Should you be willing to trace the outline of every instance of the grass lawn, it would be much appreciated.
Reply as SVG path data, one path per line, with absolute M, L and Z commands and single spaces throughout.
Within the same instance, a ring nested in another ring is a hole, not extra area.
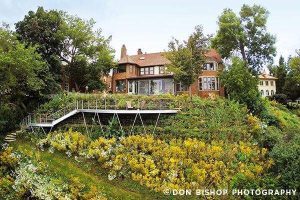
M 17 150 L 28 155 L 29 154 L 34 154 L 38 156 L 40 160 L 44 162 L 48 166 L 48 170 L 52 173 L 66 180 L 70 180 L 71 177 L 78 177 L 81 183 L 85 184 L 87 186 L 96 186 L 109 199 L 118 199 L 123 200 L 128 199 L 179 199 L 173 197 L 164 195 L 150 190 L 127 178 L 109 181 L 107 177 L 107 171 L 103 169 L 94 161 L 87 160 L 83 160 L 80 162 L 75 161 L 74 157 L 69 158 L 64 154 L 56 151 L 53 153 L 46 151 L 42 151 L 34 146 L 36 145 L 27 140 L 18 139 L 16 142 L 12 143 L 12 146 Z

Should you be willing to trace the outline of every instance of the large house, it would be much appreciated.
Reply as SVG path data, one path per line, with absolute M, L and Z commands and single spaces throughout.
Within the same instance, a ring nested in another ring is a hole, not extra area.
M 272 95 L 276 94 L 276 80 L 277 78 L 267 74 L 267 73 L 264 72 L 263 74 L 259 75 L 259 83 L 258 88 L 260 92 L 262 97 L 272 96 Z
M 115 93 L 141 94 L 148 95 L 163 94 L 167 93 L 176 94 L 186 92 L 188 92 L 188 88 L 180 83 L 174 83 L 173 74 L 167 71 L 167 67 L 166 66 L 170 61 L 165 57 L 163 52 L 153 53 L 143 53 L 141 49 L 138 50 L 136 55 L 127 55 L 127 50 L 124 44 L 121 49 L 121 57 L 118 63 L 118 67 L 113 71 L 112 78 L 112 92 Z M 191 86 L 191 90 L 192 94 L 206 97 L 212 94 L 224 96 L 224 89 L 220 85 L 218 74 L 221 69 L 223 68 L 221 56 L 213 49 L 206 54 L 206 62 L 203 67 L 202 72 L 197 79 Z

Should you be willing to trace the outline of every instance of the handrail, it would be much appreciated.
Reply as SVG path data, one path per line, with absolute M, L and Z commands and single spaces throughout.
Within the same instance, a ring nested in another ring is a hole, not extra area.
M 115 109 L 113 110 L 120 109 L 127 109 L 126 100 L 118 100 L 114 98 L 101 98 L 103 99 L 87 100 L 77 100 L 74 102 L 68 104 L 64 107 L 50 114 L 46 113 L 40 113 L 30 114 L 23 119 L 20 126 L 24 126 L 28 127 L 30 124 L 38 122 L 39 123 L 51 123 L 56 120 L 62 117 L 68 113 L 74 110 L 87 109 L 94 109 L 98 110 L 100 109 L 104 110 Z M 159 98 L 161 99 L 146 100 L 134 99 L 130 101 L 135 103 L 134 108 L 142 110 L 153 110 L 157 109 L 164 110 L 171 109 L 176 109 L 181 106 L 177 106 L 177 108 L 172 107 L 171 104 L 170 99 L 166 98 Z

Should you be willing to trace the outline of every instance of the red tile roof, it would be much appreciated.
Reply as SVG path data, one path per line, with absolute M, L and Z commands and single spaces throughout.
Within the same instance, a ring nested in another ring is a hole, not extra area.
M 223 62 L 222 61 L 221 55 L 214 49 L 210 49 L 206 54 L 206 57 L 211 59 L 219 63 Z
M 275 77 L 267 74 L 261 74 L 257 77 L 259 77 L 259 79 L 279 79 Z
M 159 52 L 157 53 L 149 53 L 137 55 L 125 56 L 124 57 L 120 59 L 119 64 L 124 64 L 129 63 L 136 64 L 143 67 L 146 66 L 165 65 L 170 63 L 170 61 L 164 56 L 164 52 Z M 206 55 L 208 59 L 211 59 L 219 63 L 222 62 L 221 56 L 218 54 L 216 50 L 212 49 L 206 54 Z

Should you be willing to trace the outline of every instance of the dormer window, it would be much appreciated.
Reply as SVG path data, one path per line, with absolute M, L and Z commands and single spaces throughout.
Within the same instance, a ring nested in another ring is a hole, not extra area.
M 212 62 L 210 63 L 205 63 L 203 66 L 203 70 L 214 71 L 216 71 L 216 64 Z

